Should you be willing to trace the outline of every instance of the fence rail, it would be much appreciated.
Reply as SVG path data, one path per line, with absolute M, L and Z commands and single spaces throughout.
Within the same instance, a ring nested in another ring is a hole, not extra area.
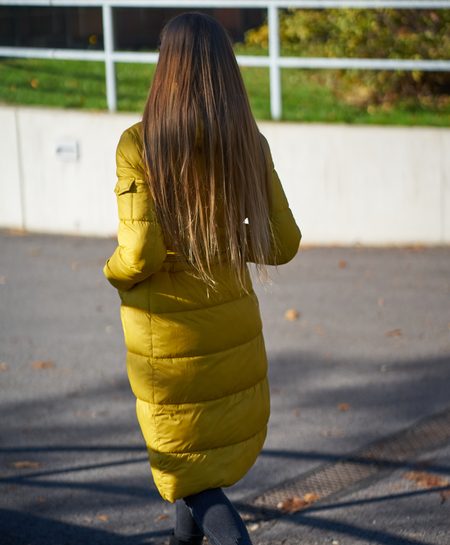
M 280 55 L 279 10 L 286 8 L 312 9 L 350 8 L 378 9 L 382 8 L 405 9 L 450 9 L 450 0 L 284 0 L 119 0 L 0 0 L 0 6 L 69 7 L 102 7 L 103 43 L 103 50 L 96 51 L 55 48 L 33 48 L 0 46 L 0 57 L 40 58 L 68 60 L 102 61 L 105 65 L 106 88 L 108 109 L 114 112 L 117 108 L 117 96 L 115 66 L 115 62 L 157 63 L 159 53 L 116 51 L 114 47 L 113 9 L 121 7 L 136 8 L 187 8 L 191 9 L 224 8 L 265 8 L 268 13 L 269 47 L 268 56 L 237 55 L 237 61 L 241 66 L 268 67 L 270 74 L 270 102 L 272 119 L 281 119 L 282 113 L 281 68 L 315 68 L 320 69 L 341 68 L 379 70 L 399 70 L 450 71 L 450 60 L 384 59 L 352 58 L 288 57 Z
M 258 8 L 266 9 L 270 5 L 279 8 L 306 8 L 310 9 L 347 8 L 363 8 L 434 9 L 449 8 L 449 0 L 1 0 L 0 5 L 56 7 L 99 7 L 106 5 L 113 7 L 143 7 L 166 8 L 241 8 L 245 9 Z

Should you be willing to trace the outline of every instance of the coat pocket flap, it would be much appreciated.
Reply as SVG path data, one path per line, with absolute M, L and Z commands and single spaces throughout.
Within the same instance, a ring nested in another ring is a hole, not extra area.
M 135 190 L 135 178 L 119 178 L 113 191 L 117 194 L 115 195 L 120 195 L 124 193 L 131 192 Z

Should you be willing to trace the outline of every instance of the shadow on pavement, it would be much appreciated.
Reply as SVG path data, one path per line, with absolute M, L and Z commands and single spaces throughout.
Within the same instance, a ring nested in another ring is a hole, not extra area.
M 149 532 L 143 535 L 129 536 L 123 536 L 101 529 L 85 527 L 58 521 L 48 518 L 6 509 L 0 509 L 0 516 L 1 540 L 2 545 L 122 545 L 147 545 L 155 543 L 151 538 L 167 535 L 168 531 L 161 531 Z

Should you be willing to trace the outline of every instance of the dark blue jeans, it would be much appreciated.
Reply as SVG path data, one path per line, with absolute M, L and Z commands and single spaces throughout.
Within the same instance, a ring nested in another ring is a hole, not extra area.
M 212 545 L 251 545 L 252 543 L 244 523 L 239 514 L 226 496 L 221 488 L 206 489 L 199 493 L 176 500 L 176 515 L 175 536 L 181 540 L 188 541 L 197 539 L 200 543 L 200 538 L 206 535 Z

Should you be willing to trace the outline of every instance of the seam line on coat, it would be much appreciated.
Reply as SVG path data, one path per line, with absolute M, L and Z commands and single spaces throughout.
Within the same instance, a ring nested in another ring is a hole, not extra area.
M 154 370 L 154 366 L 151 366 L 152 389 L 152 399 L 153 403 L 155 399 L 155 391 Z M 150 340 L 150 348 L 152 355 L 153 353 L 153 346 L 152 325 L 152 319 L 150 314 L 149 319 Z
M 267 426 L 267 421 L 263 427 L 258 430 L 258 431 L 247 438 L 233 443 L 229 443 L 224 445 L 196 451 L 159 451 L 152 448 L 147 445 L 147 449 L 162 455 L 171 454 L 181 455 L 200 454 L 207 452 L 226 448 L 235 446 L 241 443 L 245 443 L 250 441 L 256 436 L 262 433 Z
M 131 193 L 131 197 L 130 214 L 131 218 L 133 218 L 134 199 L 134 195 L 135 194 Z
M 126 252 L 126 246 L 122 245 L 118 245 L 120 258 L 125 266 L 125 268 L 127 268 L 133 272 L 133 273 L 142 274 L 145 272 L 139 268 L 135 267 L 133 264 L 129 263 L 123 258 L 121 254 Z M 136 282 L 136 281 L 133 277 L 125 280 L 132 282 Z
M 209 357 L 223 352 L 230 351 L 239 347 L 250 343 L 260 336 L 262 332 L 262 328 L 260 328 L 257 334 L 250 339 L 232 346 L 225 349 L 215 351 L 201 354 L 178 356 L 167 355 L 163 356 L 157 356 L 135 352 L 129 349 L 127 349 L 129 353 L 145 358 L 149 359 L 150 358 L 154 360 L 168 360 L 189 359 L 205 357 Z
M 216 402 L 219 400 L 239 394 L 256 387 L 262 383 L 267 377 L 267 369 L 264 376 L 256 382 L 249 386 L 240 390 L 235 391 L 228 394 L 218 396 L 218 397 L 206 400 L 194 401 L 186 402 L 164 403 L 154 403 L 140 399 L 141 401 L 150 405 L 159 406 L 169 406 L 192 405 L 204 405 L 210 403 Z M 160 416 L 159 414 L 155 416 Z
M 212 305 L 206 306 L 202 306 L 195 308 L 191 308 L 183 310 L 179 310 L 164 312 L 153 312 L 154 315 L 159 316 L 169 315 L 176 314 L 182 314 L 188 312 L 192 312 L 200 310 L 206 310 L 218 307 L 219 306 L 228 304 L 236 302 L 246 298 L 247 297 L 252 297 L 256 295 L 253 289 L 252 291 L 239 297 L 228 300 Z

